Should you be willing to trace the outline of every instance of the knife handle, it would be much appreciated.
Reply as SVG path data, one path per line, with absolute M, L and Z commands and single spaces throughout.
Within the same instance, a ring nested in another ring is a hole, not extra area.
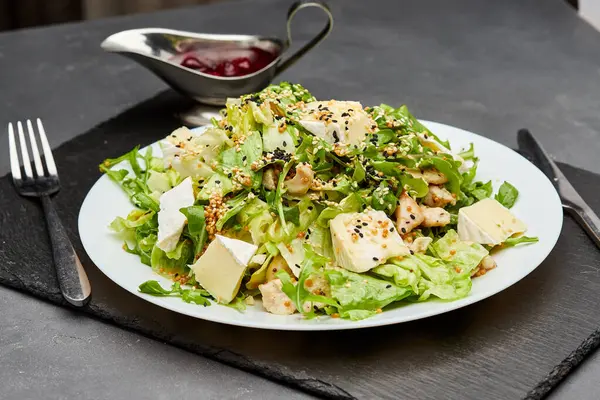
M 592 210 L 588 206 L 587 209 L 583 209 L 582 207 L 571 204 L 566 203 L 562 205 L 576 220 L 584 229 L 597 246 L 600 248 L 600 220 Z

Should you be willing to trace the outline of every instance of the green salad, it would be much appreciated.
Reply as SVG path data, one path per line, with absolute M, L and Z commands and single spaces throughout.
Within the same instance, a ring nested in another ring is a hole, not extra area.
M 377 315 L 393 303 L 406 304 L 433 300 L 452 301 L 468 296 L 474 279 L 497 266 L 492 256 L 495 249 L 538 241 L 523 235 L 528 227 L 509 211 L 518 199 L 518 190 L 506 181 L 495 192 L 491 182 L 476 181 L 477 160 L 473 146 L 457 151 L 413 117 L 405 106 L 394 108 L 384 104 L 368 108 L 355 101 L 317 101 L 302 85 L 283 83 L 228 101 L 219 118 L 203 129 L 178 128 L 159 143 L 163 154 L 137 148 L 120 157 L 103 161 L 99 169 L 123 188 L 135 207 L 128 216 L 117 217 L 109 227 L 124 240 L 124 250 L 138 257 L 155 272 L 174 281 L 171 287 L 164 287 L 154 280 L 141 283 L 139 290 L 150 295 L 179 297 L 185 302 L 206 306 L 217 303 L 243 311 L 247 306 L 262 307 L 266 312 L 283 315 L 301 313 L 306 319 L 321 316 L 358 320 Z

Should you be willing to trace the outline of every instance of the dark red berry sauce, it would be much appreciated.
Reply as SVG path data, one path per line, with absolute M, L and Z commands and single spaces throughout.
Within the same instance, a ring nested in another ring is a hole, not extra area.
M 260 70 L 272 62 L 277 56 L 269 51 L 256 47 L 252 47 L 245 49 L 225 49 L 204 51 L 200 54 L 196 52 L 187 53 L 179 56 L 179 62 L 182 66 L 208 74 L 223 77 L 235 77 L 247 75 Z

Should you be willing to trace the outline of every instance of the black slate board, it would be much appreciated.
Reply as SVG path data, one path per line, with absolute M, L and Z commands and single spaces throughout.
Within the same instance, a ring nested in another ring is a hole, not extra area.
M 104 158 L 121 154 L 137 144 L 149 144 L 179 125 L 174 113 L 185 106 L 179 97 L 165 93 L 132 109 L 61 146 L 54 152 L 63 186 L 62 190 L 55 198 L 55 203 L 88 273 L 93 289 L 93 299 L 84 311 L 96 317 L 237 367 L 289 384 L 317 395 L 333 398 L 416 398 L 420 399 L 467 398 L 506 399 L 508 394 L 511 398 L 540 398 L 564 377 L 598 343 L 592 333 L 600 324 L 597 306 L 600 302 L 600 254 L 583 232 L 570 218 L 566 218 L 558 244 L 546 261 L 528 277 L 500 294 L 468 307 L 424 320 L 367 330 L 331 332 L 278 332 L 234 327 L 198 320 L 168 311 L 141 300 L 115 285 L 92 264 L 78 240 L 77 221 L 80 206 L 87 192 L 99 176 L 97 165 Z M 54 275 L 50 249 L 40 207 L 37 201 L 18 197 L 8 175 L 0 179 L 0 283 L 28 292 L 54 303 L 64 305 Z M 588 172 L 561 164 L 563 171 L 592 207 L 600 212 L 600 202 L 595 195 L 600 187 L 600 177 Z M 570 355 L 587 338 L 587 342 L 575 353 Z M 551 373 L 569 354 L 568 360 Z

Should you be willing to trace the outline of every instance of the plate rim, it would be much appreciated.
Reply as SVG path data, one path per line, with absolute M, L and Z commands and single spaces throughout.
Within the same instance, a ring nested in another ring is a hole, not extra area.
M 456 310 L 489 298 L 511 287 L 536 270 L 549 255 L 555 247 L 561 233 L 564 222 L 560 198 L 555 188 L 546 175 L 527 159 L 509 147 L 484 136 L 448 124 L 427 120 L 419 120 L 428 127 L 433 126 L 449 128 L 453 130 L 458 130 L 483 140 L 494 146 L 499 146 L 513 153 L 528 164 L 540 176 L 540 180 L 550 187 L 554 197 L 552 201 L 557 207 L 557 216 L 560 209 L 560 226 L 552 237 L 551 245 L 547 246 L 547 252 L 534 261 L 535 265 L 529 271 L 521 274 L 509 284 L 498 289 L 494 289 L 476 296 L 468 296 L 458 300 L 446 302 L 442 301 L 436 302 L 441 306 L 422 312 L 417 315 L 386 319 L 377 319 L 371 318 L 359 321 L 333 320 L 339 322 L 323 324 L 315 323 L 307 323 L 297 314 L 283 317 L 298 319 L 292 323 L 267 323 L 260 321 L 234 319 L 211 314 L 203 315 L 193 314 L 183 309 L 179 309 L 163 298 L 142 293 L 120 284 L 119 277 L 107 268 L 103 268 L 93 253 L 89 251 L 91 247 L 82 233 L 86 231 L 84 217 L 86 208 L 91 206 L 90 195 L 102 179 L 110 179 L 105 175 L 100 176 L 89 189 L 80 207 L 78 217 L 78 232 L 84 249 L 90 259 L 99 270 L 119 287 L 144 300 L 161 307 L 177 313 L 202 320 L 249 328 L 292 331 L 319 331 L 359 329 L 397 324 L 422 319 Z M 226 307 L 214 303 L 210 307 Z M 143 148 L 155 145 L 156 141 Z M 436 128 L 430 129 L 435 132 Z

